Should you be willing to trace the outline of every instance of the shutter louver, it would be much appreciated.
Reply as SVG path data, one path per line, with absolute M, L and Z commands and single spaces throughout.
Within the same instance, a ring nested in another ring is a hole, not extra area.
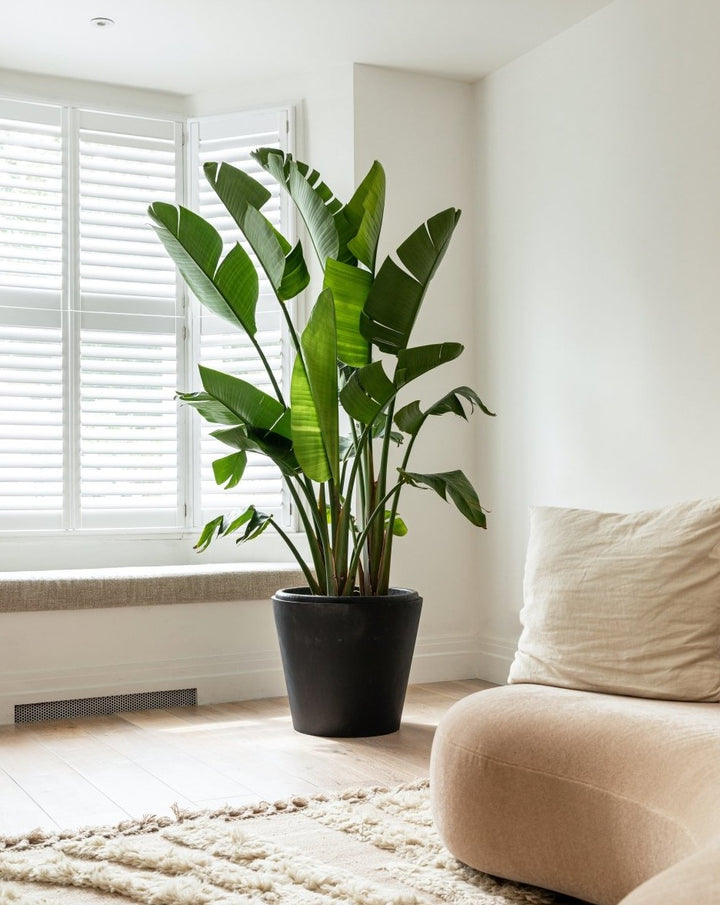
M 197 205 L 199 212 L 215 226 L 222 236 L 225 255 L 238 240 L 258 266 L 260 281 L 260 296 L 257 310 L 258 340 L 269 360 L 279 384 L 283 387 L 283 319 L 270 285 L 241 234 L 203 175 L 201 166 L 208 161 L 230 163 L 262 182 L 272 194 L 261 210 L 277 230 L 288 233 L 278 184 L 249 155 L 258 147 L 285 147 L 286 113 L 268 112 L 199 121 L 198 154 L 199 171 Z M 263 456 L 250 454 L 242 483 L 230 491 L 225 491 L 213 480 L 212 461 L 229 453 L 229 449 L 210 436 L 211 427 L 203 422 L 201 426 L 200 504 L 203 523 L 227 509 L 243 509 L 252 503 L 263 511 L 274 515 L 286 527 L 289 519 L 279 470 Z M 221 319 L 202 309 L 200 317 L 200 362 L 212 368 L 227 372 L 253 383 L 270 394 L 273 390 L 264 369 L 249 340 L 239 331 L 233 331 Z
M 185 169 L 179 122 L 0 99 L 0 531 L 115 532 L 124 529 L 171 529 L 178 536 L 224 511 L 254 503 L 289 527 L 289 512 L 278 470 L 262 457 L 251 455 L 242 486 L 227 494 L 213 482 L 212 462 L 229 450 L 209 435 L 211 427 L 180 415 L 175 397 L 178 386 L 197 379 L 197 361 L 233 373 L 272 393 L 271 385 L 250 341 L 190 300 L 188 306 L 173 263 L 150 226 L 146 208 L 155 201 L 179 202 Z M 187 204 L 212 220 L 221 233 L 226 251 L 242 237 L 200 172 L 207 160 L 231 162 L 263 182 L 273 195 L 262 211 L 287 236 L 287 206 L 273 180 L 250 158 L 251 151 L 260 146 L 287 147 L 288 110 L 274 110 L 192 121 L 189 152 L 192 161 Z M 280 386 L 287 380 L 287 353 L 284 320 L 265 276 L 259 271 L 258 337 Z
M 175 137 L 173 124 L 110 115 L 81 113 L 79 134 L 79 245 L 81 310 L 80 327 L 80 506 L 82 527 L 124 527 L 173 526 L 177 524 L 178 478 L 176 387 L 176 283 L 174 267 L 147 223 L 147 205 L 154 200 L 175 201 Z
M 63 205 L 61 110 L 56 107 L 5 101 L 0 106 L 0 529 L 49 529 L 63 527 L 63 340 L 61 310 Z

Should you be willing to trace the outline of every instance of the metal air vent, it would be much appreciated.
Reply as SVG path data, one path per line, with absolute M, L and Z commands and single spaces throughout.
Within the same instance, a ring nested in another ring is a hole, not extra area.
M 197 705 L 197 688 L 144 692 L 76 699 L 44 702 L 15 705 L 14 711 L 16 724 L 99 715 L 105 715 L 153 709 L 162 709 Z

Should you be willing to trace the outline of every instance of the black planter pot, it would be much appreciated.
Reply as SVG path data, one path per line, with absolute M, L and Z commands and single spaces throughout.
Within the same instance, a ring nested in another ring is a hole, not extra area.
M 294 729 L 304 734 L 329 737 L 359 737 L 389 734 L 399 729 L 423 599 L 413 590 L 391 589 L 387 597 L 320 597 L 311 595 L 306 587 L 279 590 L 273 597 L 273 607 Z

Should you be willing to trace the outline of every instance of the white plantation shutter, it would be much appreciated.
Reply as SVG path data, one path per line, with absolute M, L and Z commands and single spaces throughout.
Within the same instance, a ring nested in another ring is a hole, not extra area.
M 58 528 L 62 526 L 64 497 L 63 414 L 63 325 L 61 309 L 63 207 L 63 179 L 61 109 L 54 107 L 5 101 L 0 104 L 0 528 Z
M 197 388 L 197 362 L 234 373 L 271 392 L 270 384 L 249 341 L 189 298 L 172 262 L 150 225 L 146 209 L 152 202 L 186 203 L 215 222 L 228 248 L 241 236 L 199 172 L 205 160 L 228 161 L 260 178 L 274 193 L 264 211 L 278 229 L 288 235 L 287 206 L 274 183 L 252 160 L 249 153 L 258 146 L 288 147 L 288 109 L 193 121 L 190 125 L 187 160 L 183 152 L 182 124 L 171 121 L 0 99 L 0 532 L 42 531 L 193 530 L 218 513 L 253 503 L 289 525 L 289 512 L 277 469 L 260 457 L 250 461 L 242 487 L 226 492 L 214 484 L 211 461 L 232 451 L 213 439 L 190 410 L 177 408 L 176 388 Z M 258 336 L 280 384 L 287 385 L 288 358 L 281 313 L 263 275 L 258 313 Z
M 194 170 L 198 180 L 190 187 L 193 206 L 218 229 L 223 239 L 225 254 L 238 240 L 254 260 L 251 249 L 202 173 L 202 165 L 207 161 L 226 162 L 248 173 L 265 184 L 272 194 L 262 211 L 275 227 L 287 236 L 288 230 L 287 208 L 277 183 L 250 157 L 250 152 L 259 147 L 288 148 L 288 111 L 280 110 L 203 119 L 191 122 L 191 147 L 195 148 Z M 224 510 L 243 509 L 253 502 L 261 511 L 273 514 L 283 525 L 289 525 L 289 506 L 284 496 L 280 472 L 266 457 L 250 454 L 242 482 L 236 488 L 226 491 L 213 480 L 212 461 L 233 451 L 209 435 L 213 428 L 202 422 L 200 428 L 200 486 L 199 501 L 200 519 L 203 523 Z M 251 343 L 244 334 L 205 309 L 198 311 L 199 333 L 198 360 L 209 367 L 230 373 L 256 385 L 268 393 L 273 392 L 269 379 Z M 286 381 L 283 350 L 283 318 L 271 288 L 260 269 L 260 297 L 257 310 L 258 340 L 269 360 L 281 389 Z
M 80 436 L 79 485 L 80 521 L 81 527 L 175 526 L 178 522 L 178 452 L 176 340 L 177 336 L 175 267 L 148 225 L 147 208 L 152 201 L 176 201 L 176 157 L 178 137 L 174 123 L 82 111 L 79 115 L 79 260 L 80 286 L 79 363 Z

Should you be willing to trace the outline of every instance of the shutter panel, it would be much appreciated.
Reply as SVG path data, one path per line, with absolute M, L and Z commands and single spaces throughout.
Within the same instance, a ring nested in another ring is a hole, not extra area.
M 61 109 L 49 106 L 6 101 L 0 102 L 0 529 L 49 529 L 63 527 L 63 339 L 61 310 L 63 203 Z
M 79 122 L 79 231 L 80 313 L 79 391 L 80 413 L 80 523 L 82 527 L 119 527 L 174 526 L 178 523 L 178 437 L 176 392 L 176 282 L 174 266 L 148 225 L 147 208 L 152 201 L 176 202 L 176 127 L 174 123 L 82 111 Z
M 262 210 L 275 227 L 287 235 L 288 229 L 287 207 L 281 199 L 279 185 L 250 157 L 250 152 L 260 146 L 287 148 L 287 110 L 258 112 L 197 120 L 191 126 L 196 145 L 197 181 L 192 194 L 195 208 L 217 228 L 223 239 L 225 254 L 238 240 L 253 257 L 251 250 L 202 173 L 202 165 L 208 161 L 226 162 L 248 173 L 266 185 L 272 195 Z M 261 510 L 272 514 L 286 527 L 289 522 L 289 511 L 279 470 L 265 457 L 249 454 L 245 474 L 239 486 L 226 492 L 213 480 L 212 461 L 232 451 L 209 435 L 212 427 L 203 422 L 200 427 L 200 521 L 204 523 L 222 511 L 242 509 L 253 502 Z M 199 315 L 199 361 L 207 366 L 233 374 L 257 385 L 271 394 L 273 389 L 251 343 L 243 334 L 203 308 Z M 282 389 L 284 380 L 283 318 L 272 290 L 263 272 L 259 269 L 260 293 L 257 318 L 259 342 L 268 357 Z

